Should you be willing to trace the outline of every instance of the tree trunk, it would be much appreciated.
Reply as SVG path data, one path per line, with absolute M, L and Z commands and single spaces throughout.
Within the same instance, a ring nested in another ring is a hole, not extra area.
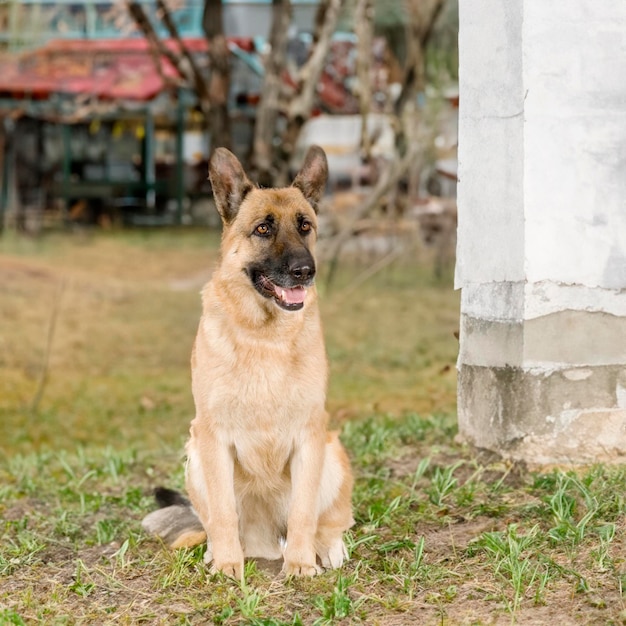
M 371 74 L 371 65 L 373 41 L 373 34 L 374 12 L 373 0 L 358 0 L 355 12 L 355 32 L 357 39 L 356 73 L 357 77 L 359 109 L 361 117 L 361 143 L 362 158 L 366 163 L 371 159 L 371 140 L 368 129 L 368 116 L 370 112 L 372 95 Z
M 210 69 L 211 73 L 208 90 L 211 107 L 209 125 L 211 132 L 211 153 L 218 147 L 231 147 L 232 141 L 228 108 L 228 97 L 230 86 L 230 54 L 223 30 L 223 13 L 221 0 L 205 0 L 203 16 L 203 28 L 208 42 Z
M 396 146 L 399 154 L 403 156 L 412 145 L 420 142 L 420 115 L 417 105 L 418 94 L 425 91 L 425 50 L 432 33 L 434 25 L 442 10 L 445 0 L 408 0 L 407 7 L 410 20 L 407 25 L 407 56 L 401 93 L 395 105 L 395 113 L 398 118 L 398 127 L 400 131 L 396 137 Z M 408 187 L 404 193 L 410 197 L 417 192 L 423 154 L 419 153 L 416 157 L 416 161 L 408 172 Z M 397 203 L 399 208 L 403 203 L 402 201 Z
M 292 14 L 291 0 L 272 0 L 272 27 L 270 35 L 270 50 L 265 61 L 265 72 L 260 103 L 257 112 L 254 134 L 253 155 L 253 163 L 256 174 L 257 182 L 263 186 L 269 186 L 273 184 L 276 172 L 274 164 L 274 139 L 277 129 L 277 123 L 284 88 L 283 77 L 286 68 L 287 56 L 288 33 Z
M 278 149 L 278 157 L 277 161 L 279 166 L 275 182 L 279 185 L 285 185 L 288 179 L 289 167 L 301 129 L 310 117 L 313 109 L 318 84 L 336 27 L 343 0 L 328 0 L 324 11 L 318 10 L 317 24 L 315 35 L 317 39 L 312 48 L 309 59 L 300 70 L 297 79 L 296 93 L 287 105 L 287 126 Z

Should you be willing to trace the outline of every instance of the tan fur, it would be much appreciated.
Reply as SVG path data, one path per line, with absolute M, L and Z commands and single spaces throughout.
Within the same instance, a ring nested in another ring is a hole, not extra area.
M 206 532 L 198 531 L 190 531 L 184 533 L 176 538 L 176 540 L 169 546 L 173 549 L 194 547 L 206 541 L 207 537 Z
M 316 558 L 325 567 L 339 567 L 347 556 L 341 534 L 353 524 L 351 505 L 352 478 L 349 461 L 336 433 L 328 433 L 325 406 L 327 365 L 315 286 L 309 286 L 302 310 L 286 311 L 257 292 L 243 268 L 266 251 L 268 243 L 251 235 L 257 223 L 269 213 L 278 214 L 281 224 L 291 224 L 302 214 L 316 227 L 315 197 L 307 199 L 303 195 L 318 183 L 314 166 L 301 174 L 301 187 L 247 191 L 233 219 L 224 205 L 220 211 L 225 221 L 219 265 L 202 293 L 203 310 L 192 355 L 192 388 L 196 409 L 187 446 L 187 492 L 208 537 L 205 560 L 212 561 L 212 569 L 236 578 L 242 578 L 244 556 L 272 559 L 284 558 L 283 571 L 289 575 L 313 575 L 321 571 Z M 219 209 L 220 185 L 229 190 L 230 180 L 216 181 L 217 176 L 229 177 L 229 169 L 218 165 L 211 177 Z M 313 253 L 316 232 L 309 233 L 307 243 Z M 238 191 L 221 194 L 223 205 Z M 285 231 L 284 246 L 296 236 Z

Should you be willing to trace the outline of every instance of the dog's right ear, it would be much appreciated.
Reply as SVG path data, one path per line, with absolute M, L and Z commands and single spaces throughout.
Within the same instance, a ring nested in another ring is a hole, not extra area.
M 234 154 L 227 149 L 219 147 L 215 150 L 209 164 L 209 177 L 212 187 L 216 206 L 224 222 L 228 224 L 233 221 L 245 197 L 254 187 L 253 183 L 247 177 L 240 162 Z

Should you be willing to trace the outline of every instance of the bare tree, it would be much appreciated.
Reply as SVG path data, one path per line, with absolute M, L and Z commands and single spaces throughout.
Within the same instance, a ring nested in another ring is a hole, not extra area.
M 339 14 L 342 4 L 342 0 L 321 0 L 318 9 L 312 47 L 309 58 L 299 72 L 296 81 L 295 93 L 288 104 L 286 114 L 287 120 L 286 127 L 279 145 L 279 152 L 281 167 L 277 179 L 278 184 L 285 184 L 287 179 L 289 164 L 294 151 L 301 130 L 305 123 L 310 119 L 315 102 L 316 92 L 319 81 L 337 24 Z
M 284 185 L 288 180 L 289 168 L 302 128 L 310 118 L 317 102 L 317 89 L 344 0 L 320 0 L 313 28 L 313 40 L 307 61 L 298 69 L 291 86 L 283 79 L 287 66 L 288 34 L 292 16 L 291 0 L 272 0 L 272 25 L 269 40 L 270 51 L 265 58 L 265 72 L 260 101 L 257 111 L 252 150 L 252 163 L 258 181 L 264 185 Z M 159 39 L 139 2 L 127 0 L 128 8 L 135 22 L 150 43 L 155 60 L 166 57 L 176 69 L 182 82 L 194 90 L 212 136 L 212 146 L 230 145 L 230 130 L 227 104 L 230 81 L 229 51 L 222 25 L 222 0 L 204 0 L 203 27 L 208 43 L 208 62 L 210 78 L 205 75 L 179 37 L 166 0 L 157 0 L 160 19 L 177 46 L 175 51 Z M 406 31 L 406 52 L 401 91 L 392 112 L 396 141 L 397 158 L 381 178 L 375 192 L 378 201 L 403 177 L 416 155 L 416 97 L 424 82 L 424 49 L 445 0 L 405 0 L 407 18 Z M 374 17 L 373 0 L 357 0 L 355 29 L 358 37 L 357 70 L 358 74 L 360 111 L 364 118 L 362 130 L 364 157 L 369 155 L 367 120 L 371 99 L 369 73 Z M 364 207 L 360 213 L 372 211 Z
M 257 111 L 252 151 L 252 159 L 257 179 L 264 185 L 279 185 L 287 183 L 289 166 L 302 128 L 311 115 L 316 102 L 317 86 L 337 23 L 342 0 L 321 0 L 316 15 L 313 40 L 308 59 L 294 77 L 294 86 L 288 86 L 283 79 L 287 64 L 287 43 L 292 14 L 291 0 L 272 0 L 272 24 L 269 41 L 271 50 L 265 60 L 265 72 L 260 103 Z M 204 0 L 203 28 L 208 44 L 208 66 L 211 74 L 207 78 L 187 48 L 178 33 L 166 0 L 157 0 L 160 20 L 177 46 L 176 50 L 169 47 L 159 38 L 140 1 L 127 0 L 128 10 L 136 25 L 150 44 L 157 68 L 164 79 L 164 75 L 160 67 L 160 58 L 167 58 L 176 69 L 181 81 L 195 92 L 212 139 L 212 147 L 230 146 L 231 140 L 228 110 L 228 95 L 230 83 L 230 54 L 223 30 L 222 0 Z
M 406 57 L 403 69 L 400 94 L 394 104 L 391 121 L 395 136 L 395 155 L 382 171 L 372 192 L 335 236 L 330 248 L 330 260 L 327 283 L 331 284 L 336 271 L 340 254 L 344 244 L 352 235 L 356 223 L 371 214 L 381 203 L 384 196 L 397 189 L 400 182 L 422 159 L 423 147 L 419 134 L 420 130 L 420 121 L 417 106 L 417 94 L 425 88 L 425 49 L 431 36 L 436 21 L 446 0 L 405 0 L 408 19 L 406 26 Z M 367 10 L 367 0 L 359 0 L 357 16 L 366 22 L 372 19 L 372 11 Z M 367 25 L 359 25 L 357 31 L 367 33 Z M 362 102 L 361 109 L 363 113 L 365 108 Z
M 338 21 L 342 0 L 321 0 L 316 13 L 312 44 L 308 58 L 295 77 L 293 88 L 287 88 L 282 79 L 286 64 L 287 33 L 291 15 L 291 0 L 273 0 L 273 23 L 270 38 L 272 52 L 266 57 L 264 87 L 257 117 L 253 160 L 261 182 L 282 185 L 287 183 L 290 163 L 302 128 L 310 117 L 316 103 L 317 87 Z M 280 114 L 285 118 L 282 130 L 278 129 L 277 119 Z
M 203 114 L 205 126 L 210 133 L 212 149 L 221 146 L 231 147 L 230 127 L 227 104 L 230 79 L 230 64 L 228 46 L 223 32 L 221 0 L 206 0 L 203 15 L 203 28 L 207 39 L 208 47 L 207 59 L 210 72 L 208 77 L 180 36 L 169 7 L 165 0 L 157 0 L 158 15 L 172 40 L 176 43 L 176 48 L 168 47 L 159 36 L 140 2 L 127 0 L 127 8 L 137 27 L 149 43 L 157 70 L 164 81 L 167 82 L 161 66 L 161 59 L 166 58 L 177 71 L 179 78 L 178 84 L 185 85 L 195 92 L 199 106 Z

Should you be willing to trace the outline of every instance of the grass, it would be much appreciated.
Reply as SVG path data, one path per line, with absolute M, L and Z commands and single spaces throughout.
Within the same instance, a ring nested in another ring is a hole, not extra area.
M 321 294 L 331 371 L 328 408 L 352 459 L 356 480 L 354 495 L 355 525 L 346 538 L 351 561 L 343 568 L 309 580 L 282 580 L 262 563 L 247 562 L 244 586 L 208 573 L 201 548 L 170 553 L 140 530 L 140 519 L 152 506 L 150 491 L 156 485 L 183 486 L 183 444 L 192 410 L 187 360 L 199 313 L 198 292 L 215 258 L 215 236 L 205 232 L 132 232 L 83 236 L 52 235 L 36 241 L 5 237 L 0 243 L 0 419 L 3 425 L 0 468 L 0 624 L 245 624 L 270 626 L 340 624 L 457 624 L 626 623 L 623 589 L 626 578 L 624 528 L 626 468 L 620 465 L 532 472 L 478 455 L 456 440 L 454 365 L 459 302 L 448 281 L 436 282 L 428 269 L 404 258 L 354 289 L 358 267 L 345 267 L 333 289 Z

